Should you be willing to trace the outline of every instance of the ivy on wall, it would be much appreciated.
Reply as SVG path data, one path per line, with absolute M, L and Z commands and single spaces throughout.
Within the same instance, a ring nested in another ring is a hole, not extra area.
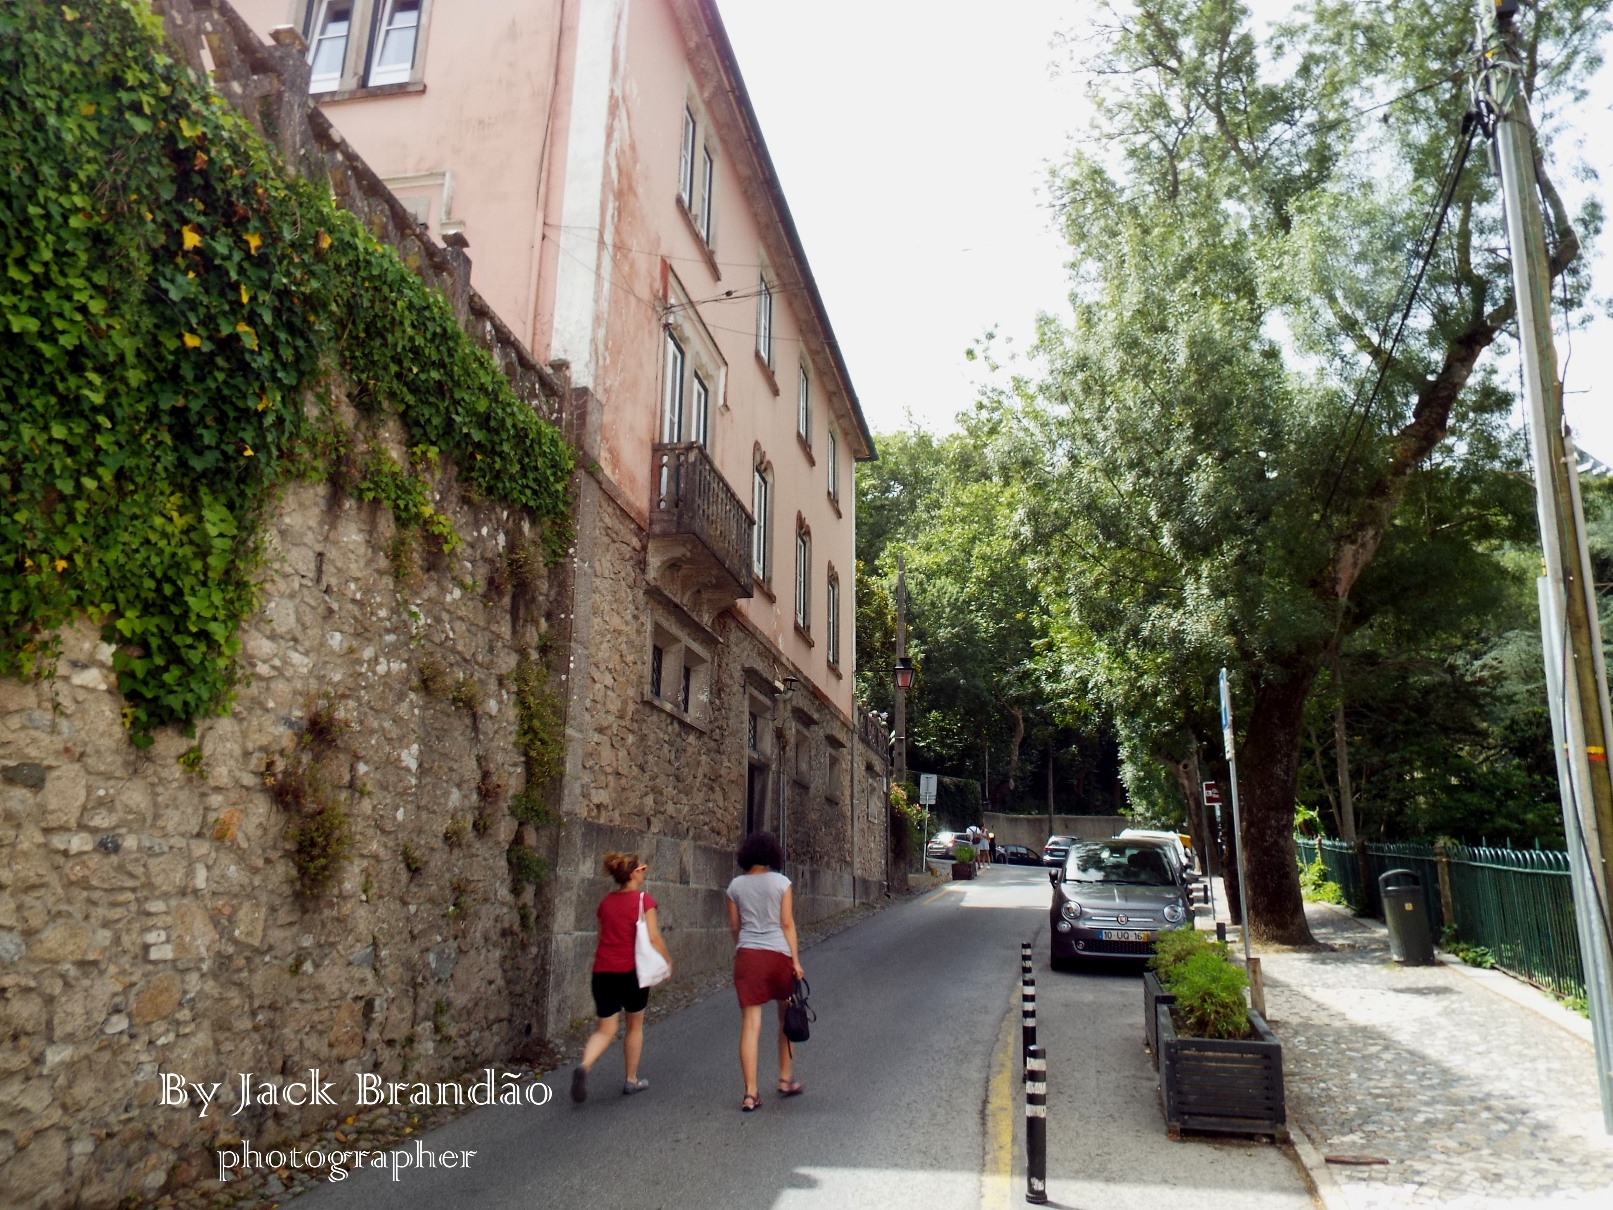
M 401 418 L 412 445 L 441 449 L 473 495 L 529 509 L 552 537 L 566 532 L 571 454 L 559 433 L 518 400 L 492 358 L 460 330 L 448 305 L 320 187 L 286 171 L 248 124 L 170 52 L 158 20 L 139 0 L 0 1 L 0 335 L 0 675 L 37 675 L 53 666 L 55 634 L 75 614 L 90 616 L 110 644 L 134 742 L 148 744 L 152 729 L 228 709 L 241 624 L 255 609 L 261 526 L 278 488 L 293 478 L 322 476 L 337 436 L 326 384 L 338 374 L 361 411 Z

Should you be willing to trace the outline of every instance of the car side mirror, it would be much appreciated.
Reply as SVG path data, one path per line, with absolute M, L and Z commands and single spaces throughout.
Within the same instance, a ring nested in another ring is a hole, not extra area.
M 1189 870 L 1184 872 L 1183 880 L 1186 884 L 1191 885 L 1200 882 L 1200 876 L 1196 871 Z
M 1057 886 L 1059 882 L 1060 871 L 1057 869 L 1049 870 L 1049 880 L 1052 885 Z

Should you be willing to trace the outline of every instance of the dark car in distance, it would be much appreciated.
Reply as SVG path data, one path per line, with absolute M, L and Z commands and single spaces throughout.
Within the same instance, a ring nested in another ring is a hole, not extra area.
M 1149 838 L 1117 837 L 1106 840 L 1073 841 L 1063 868 L 1049 873 L 1054 888 L 1050 908 L 1052 966 L 1056 970 L 1070 969 L 1081 959 L 1143 959 L 1151 955 L 1159 933 L 1194 926 L 1190 887 L 1198 878 L 1182 868 L 1170 843 Z
M 1036 866 L 1042 864 L 1040 855 L 1025 846 L 1014 844 L 998 844 L 996 862 L 1007 864 L 1019 864 Z
M 1070 848 L 1076 841 L 1075 837 L 1063 835 L 1053 835 L 1048 838 L 1043 847 L 1041 858 L 1041 864 L 1048 866 L 1063 867 Z

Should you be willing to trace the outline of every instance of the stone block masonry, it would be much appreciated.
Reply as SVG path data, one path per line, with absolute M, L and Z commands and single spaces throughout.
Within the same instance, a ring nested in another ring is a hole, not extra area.
M 466 544 L 440 573 L 400 585 L 383 555 L 392 524 L 384 509 L 342 499 L 322 484 L 288 492 L 274 521 L 263 609 L 243 635 L 242 680 L 232 715 L 199 723 L 194 740 L 168 730 L 143 754 L 128 744 L 107 646 L 89 626 L 67 632 L 56 679 L 35 684 L 0 681 L 0 1126 L 0 1176 L 10 1204 L 103 1206 L 159 1191 L 172 1174 L 202 1173 L 206 1145 L 239 1133 L 260 1140 L 311 1130 L 330 1110 L 284 1106 L 254 1108 L 236 1117 L 156 1107 L 160 1072 L 232 1087 L 243 1072 L 271 1080 L 318 1065 L 346 1089 L 351 1072 L 443 1077 L 516 1049 L 532 1029 L 539 970 L 504 856 L 519 825 L 483 787 L 522 784 L 511 676 L 517 652 L 537 642 L 540 623 L 516 630 L 510 601 L 485 591 L 512 543 L 531 540 L 519 515 L 444 502 Z M 274 803 L 264 772 L 289 760 L 313 713 L 330 712 L 347 724 L 321 762 L 331 798 L 347 816 L 352 848 L 326 896 L 299 896 L 287 811 Z M 452 701 L 427 684 L 455 686 Z

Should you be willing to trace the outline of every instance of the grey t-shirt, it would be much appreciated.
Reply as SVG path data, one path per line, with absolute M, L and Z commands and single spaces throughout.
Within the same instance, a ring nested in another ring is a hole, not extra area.
M 727 887 L 727 895 L 738 907 L 741 925 L 736 948 L 771 950 L 790 956 L 791 949 L 781 927 L 781 906 L 784 895 L 791 885 L 790 880 L 780 873 L 771 870 L 762 874 L 742 874 L 735 877 Z

